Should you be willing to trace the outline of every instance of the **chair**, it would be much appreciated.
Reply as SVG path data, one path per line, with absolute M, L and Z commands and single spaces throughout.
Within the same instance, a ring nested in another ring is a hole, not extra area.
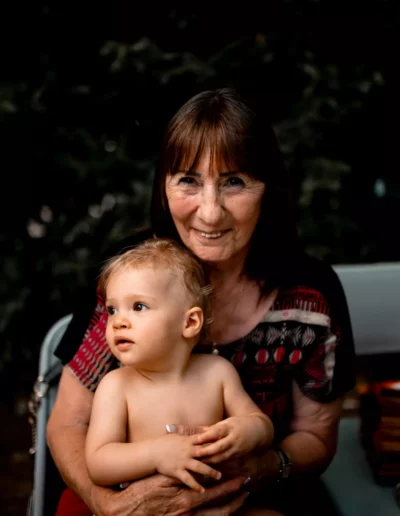
M 343 418 L 340 422 L 339 433 L 338 450 L 331 464 L 322 477 L 325 485 L 335 504 L 338 512 L 342 516 L 399 516 L 400 510 L 396 502 L 394 487 L 384 486 L 379 485 L 375 482 L 371 469 L 368 464 L 365 452 L 361 444 L 359 436 L 359 418 Z
M 380 354 L 400 353 L 400 321 L 398 309 L 398 294 L 400 287 L 400 263 L 378 263 L 365 265 L 340 265 L 334 267 L 342 283 L 348 303 L 354 335 L 356 355 L 360 358 L 368 359 L 375 365 Z M 379 486 L 375 481 L 359 437 L 360 418 L 356 417 L 342 419 L 340 423 L 338 446 L 337 452 L 330 466 L 323 476 L 324 484 L 334 501 L 341 516 L 375 515 L 395 516 L 400 514 L 400 510 L 396 502 L 394 487 Z
M 55 501 L 58 500 L 59 488 L 63 485 L 60 477 L 51 458 L 46 442 L 46 424 L 57 394 L 57 383 L 53 384 L 47 389 L 43 383 L 37 382 L 36 386 L 42 395 L 40 401 L 40 405 L 37 412 L 36 427 L 36 451 L 34 457 L 33 489 L 28 508 L 27 514 L 30 516 L 46 516 L 49 514 L 54 514 L 55 506 Z M 48 331 L 41 346 L 39 362 L 39 378 L 42 377 L 55 366 L 60 363 L 59 359 L 55 357 L 54 352 L 60 341 L 73 315 L 66 315 L 55 323 Z M 52 481 L 48 482 L 51 477 Z

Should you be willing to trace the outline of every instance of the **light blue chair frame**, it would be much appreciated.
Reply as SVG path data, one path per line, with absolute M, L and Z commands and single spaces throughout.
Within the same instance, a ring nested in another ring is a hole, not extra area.
M 31 498 L 29 502 L 28 513 L 29 516 L 44 516 L 45 507 L 46 485 L 47 443 L 46 445 L 46 424 L 55 400 L 57 392 L 57 385 L 53 385 L 47 390 L 41 398 L 40 405 L 37 412 L 36 427 L 36 451 L 34 457 L 33 489 Z M 44 376 L 49 370 L 59 362 L 59 358 L 55 357 L 54 352 L 58 345 L 68 325 L 72 318 L 71 314 L 65 316 L 59 320 L 50 328 L 45 337 L 41 348 L 39 360 L 39 378 Z

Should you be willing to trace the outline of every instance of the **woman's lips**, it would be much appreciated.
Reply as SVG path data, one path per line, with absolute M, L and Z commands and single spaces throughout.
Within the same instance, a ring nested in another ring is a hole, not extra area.
M 225 235 L 229 230 L 214 231 L 212 232 L 207 231 L 207 232 L 196 229 L 195 230 L 196 234 L 202 239 L 209 241 L 217 240 Z

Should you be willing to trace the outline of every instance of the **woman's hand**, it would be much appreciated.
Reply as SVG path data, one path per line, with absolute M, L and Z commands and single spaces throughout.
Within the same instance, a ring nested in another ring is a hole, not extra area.
M 231 515 L 239 509 L 247 497 L 242 488 L 244 477 L 239 477 L 207 488 L 204 493 L 199 493 L 183 486 L 174 479 L 160 475 L 155 475 L 136 481 L 123 491 L 119 492 L 94 486 L 91 494 L 92 504 L 96 516 L 152 516 L 156 515 L 187 516 L 206 516 Z
M 240 476 L 254 478 L 258 475 L 258 463 L 259 457 L 252 453 L 250 453 L 244 456 L 230 459 L 222 462 L 218 465 L 218 469 L 222 474 L 222 479 L 230 479 L 235 478 Z M 207 462 L 207 459 L 204 460 Z

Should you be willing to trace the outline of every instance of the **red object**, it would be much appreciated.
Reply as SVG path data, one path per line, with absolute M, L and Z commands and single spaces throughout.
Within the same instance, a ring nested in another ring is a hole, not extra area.
M 70 489 L 68 488 L 62 492 L 55 516 L 93 516 L 93 513 L 75 493 Z
M 257 363 L 261 364 L 265 364 L 267 362 L 269 355 L 268 351 L 265 349 L 261 349 L 256 353 L 255 358 L 256 356 Z

